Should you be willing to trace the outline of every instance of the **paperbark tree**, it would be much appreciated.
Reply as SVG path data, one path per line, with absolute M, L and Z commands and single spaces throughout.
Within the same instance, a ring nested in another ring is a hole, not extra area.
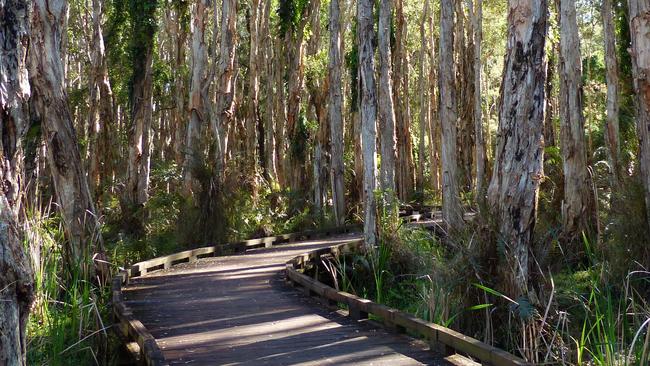
M 482 114 L 482 110 L 481 67 L 482 69 L 481 58 L 482 26 L 482 0 L 469 0 L 468 5 L 473 30 L 474 60 L 473 59 L 474 75 L 473 116 L 475 127 L 474 138 L 475 136 L 475 177 L 476 181 L 475 188 L 475 192 L 478 202 L 484 201 L 485 189 L 485 178 L 486 152 Z
M 419 101 L 419 131 L 418 154 L 418 164 L 416 184 L 418 192 L 424 192 L 425 186 L 424 178 L 426 157 L 426 134 L 429 116 L 428 98 L 426 84 L 426 80 L 429 74 L 425 72 L 426 66 L 426 50 L 428 46 L 428 40 L 426 34 L 426 22 L 429 16 L 429 2 L 425 1 L 420 24 L 420 36 L 419 65 L 418 85 Z
M 47 148 L 47 157 L 50 173 L 53 179 L 57 200 L 63 219 L 67 242 L 65 257 L 69 266 L 80 265 L 84 275 L 88 276 L 91 272 L 87 265 L 92 253 L 102 251 L 101 236 L 94 207 L 82 162 L 64 85 L 64 72 L 61 49 L 67 6 L 66 0 L 34 0 L 30 35 L 31 39 L 29 57 L 30 82 L 34 91 L 30 102 L 34 105 L 34 110 L 43 127 L 43 135 Z
M 246 119 L 246 166 L 252 173 L 252 189 L 255 197 L 257 189 L 257 182 L 258 168 L 261 156 L 258 149 L 260 126 L 261 121 L 260 117 L 259 94 L 260 89 L 259 76 L 260 67 L 259 63 L 260 41 L 260 0 L 250 0 L 249 32 L 250 36 L 249 61 L 248 70 L 248 115 Z
M 28 100 L 30 96 L 26 55 L 30 45 L 29 37 L 31 5 L 32 1 L 20 0 L 0 1 L 0 44 L 2 44 L 0 62 L 0 131 L 0 180 L 3 184 L 3 188 L 0 192 L 0 257 L 0 344 L 0 364 L 20 366 L 26 365 L 26 333 L 29 313 L 34 297 L 34 284 L 33 273 L 28 259 L 24 251 L 22 230 L 18 217 L 20 206 L 20 194 L 24 187 L 22 172 L 23 155 L 22 150 L 22 141 L 29 128 L 29 115 Z
M 201 165 L 203 161 L 203 148 L 201 142 L 201 130 L 206 123 L 207 113 L 205 107 L 206 87 L 205 89 L 206 78 L 207 56 L 205 37 L 205 32 L 207 20 L 207 10 L 208 4 L 206 0 L 196 0 L 192 6 L 192 19 L 191 23 L 192 45 L 192 62 L 191 67 L 192 73 L 191 78 L 189 98 L 189 122 L 187 126 L 184 165 L 183 171 L 184 177 L 184 188 L 186 195 L 190 196 L 196 193 L 199 186 L 194 173 Z
M 553 118 L 556 108 L 553 102 L 554 101 L 552 93 L 553 91 L 553 81 L 557 65 L 557 58 L 556 54 L 557 46 L 555 42 L 550 47 L 550 54 L 548 54 L 546 84 L 545 88 L 546 100 L 546 106 L 543 132 L 545 147 L 556 146 L 556 136 Z
M 377 244 L 377 218 L 375 194 L 377 167 L 376 144 L 376 113 L 377 107 L 375 79 L 373 42 L 374 34 L 374 23 L 373 10 L 374 0 L 357 0 L 357 10 L 359 45 L 359 69 L 361 93 L 361 115 L 364 176 L 364 194 L 365 210 L 364 231 L 365 245 L 371 248 Z
M 234 80 L 235 62 L 236 32 L 237 8 L 236 0 L 223 0 L 222 4 L 220 49 L 217 67 L 216 93 L 215 110 L 211 113 L 212 117 L 211 125 L 213 136 L 216 145 L 215 150 L 215 171 L 218 176 L 218 183 L 223 179 L 223 170 L 225 166 L 225 153 L 227 150 L 227 130 L 229 126 L 233 122 L 235 105 L 234 101 L 235 95 L 235 84 Z
M 619 162 L 620 148 L 619 125 L 619 89 L 618 60 L 616 54 L 616 38 L 612 4 L 612 0 L 603 0 L 601 9 L 601 13 L 603 21 L 603 32 L 605 43 L 605 58 L 607 89 L 607 96 L 605 140 L 608 150 L 608 155 L 610 166 L 611 181 L 612 187 L 617 187 L 619 180 Z
M 158 4 L 156 0 L 131 1 L 129 10 L 132 21 L 133 38 L 131 42 L 131 59 L 133 67 L 130 117 L 131 115 L 130 139 L 128 159 L 127 178 L 123 200 L 127 223 L 135 230 L 140 230 L 141 220 L 134 216 L 135 211 L 146 203 L 148 199 L 151 143 L 151 131 L 153 115 L 153 80 L 152 69 L 153 65 L 154 39 L 156 31 L 155 13 Z
M 396 195 L 395 178 L 396 142 L 395 117 L 395 111 L 393 101 L 393 95 L 391 55 L 390 41 L 392 10 L 393 0 L 380 0 L 379 5 L 378 43 L 379 63 L 379 74 L 378 105 L 379 114 L 381 154 L 380 177 L 381 189 L 387 193 Z
M 329 55 L 329 64 L 328 68 L 329 74 L 329 119 L 331 139 L 331 177 L 333 209 L 337 225 L 343 225 L 345 221 L 346 208 L 345 207 L 344 163 L 343 159 L 344 149 L 343 120 L 342 70 L 341 47 L 341 20 L 339 0 L 330 0 L 330 17 L 329 22 L 330 32 Z
M 429 132 L 429 155 L 432 187 L 436 195 L 440 190 L 440 157 L 439 153 L 440 139 L 440 130 L 439 107 L 437 89 L 438 82 L 437 69 L 438 65 L 436 55 L 436 44 L 434 30 L 434 19 L 433 12 L 431 10 L 428 18 L 429 38 L 429 79 L 430 109 Z
M 274 51 L 272 36 L 269 26 L 272 0 L 265 0 L 264 13 L 262 19 L 260 32 L 263 38 L 263 51 L 259 54 L 264 60 L 263 65 L 266 79 L 265 80 L 266 96 L 264 112 L 264 171 L 265 177 L 269 182 L 273 182 L 277 180 L 276 141 L 275 136 L 275 123 L 278 119 L 274 115 L 275 100 L 274 85 L 274 75 L 277 71 L 273 68 L 274 60 L 279 52 Z
M 457 140 L 457 107 L 454 64 L 454 38 L 453 34 L 454 12 L 453 0 L 441 0 L 441 18 L 439 62 L 439 75 L 440 105 L 439 109 L 442 131 L 442 182 L 443 204 L 442 210 L 443 218 L 449 229 L 458 230 L 464 226 L 463 216 L 459 198 L 458 181 L 457 152 L 456 146 Z
M 488 191 L 488 199 L 493 215 L 499 226 L 500 242 L 505 243 L 505 290 L 507 295 L 514 299 L 528 293 L 529 269 L 531 265 L 529 258 L 536 218 L 539 187 L 543 174 L 543 126 L 545 94 L 544 89 L 546 68 L 544 54 L 547 30 L 547 18 L 548 10 L 546 0 L 509 0 L 508 30 L 507 47 L 499 113 L 498 141 L 492 178 Z
M 114 116 L 113 95 L 108 74 L 108 69 L 102 27 L 102 19 L 104 12 L 104 0 L 92 0 L 93 48 L 91 59 L 90 100 L 88 113 L 91 139 L 89 143 L 90 159 L 89 180 L 91 184 L 91 189 L 97 203 L 101 187 L 111 175 L 114 165 L 114 149 L 111 142 L 110 137 L 114 130 Z
M 632 42 L 630 53 L 632 57 L 632 64 L 637 112 L 637 132 L 639 140 L 639 149 L 640 175 L 645 191 L 646 219 L 650 228 L 650 37 L 647 36 L 650 32 L 650 0 L 628 0 L 630 34 Z
M 404 0 L 396 0 L 395 19 L 396 20 L 395 29 L 394 75 L 393 79 L 395 92 L 394 95 L 396 108 L 395 115 L 396 128 L 397 150 L 396 176 L 397 192 L 400 199 L 405 201 L 410 197 L 413 192 L 414 188 L 415 171 L 413 159 L 413 144 L 410 131 L 411 119 L 409 87 L 409 57 L 407 47 L 408 28 L 404 12 Z
M 580 240 L 583 232 L 591 239 L 591 234 L 595 232 L 596 214 L 594 195 L 587 165 L 584 131 L 582 72 L 578 29 L 576 17 L 575 0 L 560 0 L 559 22 L 560 26 L 560 113 L 561 147 L 563 159 L 564 183 L 564 201 L 562 206 L 563 232 L 565 239 L 569 241 Z

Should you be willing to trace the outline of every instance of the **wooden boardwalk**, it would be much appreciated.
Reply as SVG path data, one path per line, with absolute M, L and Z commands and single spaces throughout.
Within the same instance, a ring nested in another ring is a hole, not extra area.
M 168 362 L 172 365 L 447 365 L 463 363 L 452 358 L 445 358 L 429 350 L 426 344 L 408 337 L 394 334 L 365 322 L 354 322 L 339 311 L 329 310 L 285 284 L 283 272 L 285 263 L 296 255 L 342 242 L 356 236 L 346 235 L 327 239 L 306 241 L 267 249 L 252 250 L 245 254 L 222 257 L 206 258 L 190 264 L 182 264 L 135 279 L 125 289 L 124 296 L 135 317 L 143 323 L 157 340 Z

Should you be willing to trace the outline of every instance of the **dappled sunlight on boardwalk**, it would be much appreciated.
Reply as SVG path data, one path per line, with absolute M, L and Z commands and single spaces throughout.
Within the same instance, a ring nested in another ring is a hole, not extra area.
M 157 340 L 170 363 L 176 365 L 390 365 L 450 364 L 429 350 L 427 345 L 404 336 L 399 336 L 363 323 L 355 323 L 339 311 L 330 311 L 284 284 L 282 272 L 286 261 L 299 254 L 345 241 L 354 236 L 347 235 L 326 240 L 317 240 L 267 249 L 254 250 L 242 255 L 204 259 L 192 264 L 183 264 L 133 280 L 125 295 L 137 318 L 141 320 Z

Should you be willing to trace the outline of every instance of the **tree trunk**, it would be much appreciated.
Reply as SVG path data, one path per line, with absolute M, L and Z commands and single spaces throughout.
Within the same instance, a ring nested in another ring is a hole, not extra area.
M 442 129 L 442 169 L 443 217 L 449 229 L 458 230 L 464 226 L 463 216 L 459 198 L 458 181 L 457 151 L 456 147 L 457 139 L 457 107 L 454 66 L 454 43 L 453 28 L 454 8 L 452 0 L 442 0 L 441 7 L 440 54 L 440 69 L 439 73 L 440 105 L 439 110 Z
M 101 236 L 97 222 L 93 201 L 91 197 L 77 142 L 77 138 L 64 87 L 61 47 L 63 24 L 67 10 L 67 2 L 63 0 L 38 0 L 33 3 L 33 10 L 31 26 L 31 45 L 29 54 L 30 64 L 30 80 L 33 90 L 31 101 L 37 116 L 41 119 L 47 148 L 47 158 L 64 224 L 68 245 L 66 249 L 66 259 L 71 269 L 81 265 L 83 275 L 90 275 L 90 269 L 86 267 L 93 251 L 102 251 Z
M 178 166 L 183 166 L 185 163 L 185 143 L 187 130 L 185 121 L 188 113 L 187 108 L 186 95 L 186 77 L 185 72 L 183 72 L 186 59 L 186 50 L 187 30 L 189 21 L 188 4 L 186 1 L 174 1 L 176 17 L 173 27 L 173 36 L 175 54 L 173 59 L 174 65 L 174 101 L 175 107 L 173 112 L 174 138 L 174 148 L 175 160 Z
M 0 1 L 0 38 L 2 42 L 2 57 L 0 57 L 0 112 L 0 181 L 4 183 L 0 194 L 0 266 L 0 361 L 1 365 L 26 366 L 26 333 L 29 313 L 34 297 L 34 282 L 32 269 L 25 253 L 22 226 L 19 222 L 20 196 L 23 189 L 22 167 L 23 163 L 22 141 L 29 128 L 29 115 L 28 100 L 30 96 L 27 67 L 25 57 L 29 47 L 29 27 L 31 8 L 31 1 L 18 0 Z
M 225 153 L 227 150 L 227 130 L 234 120 L 235 96 L 235 80 L 234 76 L 235 66 L 236 28 L 237 11 L 236 0 L 223 0 L 222 6 L 221 29 L 221 37 L 219 58 L 217 68 L 217 77 L 216 84 L 217 90 L 215 106 L 211 126 L 216 145 L 215 152 L 215 169 L 219 183 L 223 178 L 223 170 L 225 166 Z
M 628 0 L 629 10 L 630 33 L 632 42 L 631 51 L 635 92 L 636 96 L 637 118 L 637 130 L 639 141 L 639 159 L 641 171 L 641 179 L 645 190 L 646 218 L 650 228 L 650 39 L 647 34 L 650 34 L 650 0 Z
M 287 132 L 289 149 L 287 157 L 288 161 L 286 176 L 289 180 L 289 185 L 294 192 L 298 192 L 306 189 L 306 178 L 307 142 L 303 134 L 301 116 L 301 106 L 302 94 L 304 87 L 304 53 L 305 49 L 304 40 L 304 35 L 306 23 L 309 19 L 309 10 L 305 10 L 301 16 L 301 20 L 299 24 L 289 30 L 286 36 L 287 44 L 289 48 L 288 54 L 287 83 L 288 90 L 287 109 Z M 310 6 L 305 6 L 306 9 L 310 9 Z
M 275 121 L 276 155 L 277 175 L 279 186 L 286 186 L 287 182 L 286 173 L 286 133 L 287 117 L 286 98 L 284 78 L 285 65 L 287 60 L 286 49 L 287 46 L 282 38 L 278 37 L 275 40 L 275 49 L 279 51 L 275 53 L 274 65 L 274 82 L 276 90 L 274 95 Z
M 141 230 L 141 221 L 132 215 L 137 209 L 143 207 L 148 199 L 150 164 L 151 134 L 153 107 L 153 77 L 152 73 L 154 38 L 156 30 L 156 23 L 154 19 L 158 0 L 142 0 L 144 1 L 133 2 L 129 8 L 132 18 L 138 20 L 133 22 L 132 27 L 133 34 L 139 35 L 132 42 L 133 49 L 132 54 L 133 70 L 131 100 L 131 120 L 129 154 L 125 198 L 128 225 L 133 225 L 135 230 Z
M 186 195 L 191 196 L 199 189 L 199 185 L 194 174 L 201 166 L 203 162 L 203 147 L 201 143 L 201 130 L 205 122 L 206 117 L 205 100 L 205 90 L 207 58 L 205 39 L 205 29 L 207 21 L 207 9 L 208 5 L 206 0 L 196 0 L 192 7 L 192 62 L 191 67 L 192 73 L 191 78 L 189 98 L 189 122 L 187 126 L 185 155 L 184 162 L 184 188 Z
M 411 118 L 409 88 L 409 60 L 407 47 L 407 32 L 408 28 L 405 17 L 404 12 L 403 0 L 396 0 L 396 9 L 395 39 L 396 51 L 394 55 L 395 75 L 394 73 L 395 103 L 397 106 L 396 115 L 397 161 L 396 168 L 397 192 L 400 199 L 405 201 L 412 195 L 414 188 L 414 174 L 413 149 L 410 128 Z
M 426 134 L 429 116 L 429 111 L 427 94 L 426 81 L 428 74 L 425 74 L 426 58 L 426 49 L 428 46 L 428 41 L 426 35 L 426 22 L 429 16 L 429 1 L 425 1 L 420 24 L 420 35 L 421 43 L 419 53 L 419 83 L 418 87 L 419 91 L 419 135 L 418 152 L 417 189 L 420 193 L 424 193 L 425 186 L 425 182 L 424 178 L 425 174 L 426 150 Z
M 553 115 L 556 108 L 555 108 L 552 95 L 553 89 L 553 81 L 557 64 L 557 58 L 556 53 L 557 45 L 554 41 L 550 47 L 551 54 L 548 57 L 546 83 L 545 89 L 546 97 L 546 107 L 543 132 L 545 147 L 556 146 L 555 128 L 553 119 Z
M 440 131 L 439 108 L 437 90 L 438 79 L 437 72 L 438 63 L 436 62 L 434 24 L 434 20 L 433 11 L 430 11 L 430 15 L 428 19 L 429 35 L 429 58 L 430 62 L 429 69 L 429 82 L 430 104 L 429 137 L 429 146 L 431 178 L 432 187 L 436 195 L 440 192 L 440 157 L 439 153 L 440 139 Z
M 374 33 L 373 0 L 357 0 L 357 11 L 359 43 L 359 59 L 361 103 L 362 147 L 363 151 L 365 212 L 364 229 L 365 245 L 371 248 L 377 244 L 377 216 L 375 196 L 377 162 L 376 151 L 376 111 L 377 107 L 374 64 L 374 52 L 373 45 Z
M 396 142 L 395 119 L 395 113 L 393 101 L 393 95 L 391 55 L 390 41 L 392 10 L 393 0 L 380 0 L 378 33 L 379 63 L 379 74 L 378 107 L 379 111 L 381 158 L 380 175 L 381 189 L 388 195 L 396 195 L 395 178 Z
M 258 64 L 260 48 L 260 0 L 250 0 L 250 14 L 249 21 L 250 43 L 249 54 L 248 77 L 248 115 L 246 119 L 246 166 L 252 177 L 251 189 L 253 196 L 257 196 L 257 184 L 258 168 L 260 159 L 258 147 L 259 137 L 259 127 L 261 122 L 259 104 L 259 65 Z
M 501 93 L 499 117 L 498 140 L 492 178 L 488 191 L 488 198 L 493 214 L 499 226 L 500 242 L 505 243 L 505 292 L 512 300 L 528 293 L 529 269 L 531 265 L 529 258 L 535 224 L 540 181 L 543 176 L 543 139 L 545 67 L 544 53 L 546 37 L 548 8 L 546 0 L 509 0 L 509 23 L 505 64 Z
M 89 144 L 91 162 L 89 175 L 90 187 L 95 197 L 95 202 L 98 202 L 102 185 L 107 182 L 114 168 L 114 152 L 111 141 L 111 136 L 114 130 L 114 115 L 113 96 L 108 74 L 108 68 L 102 30 L 102 18 L 104 13 L 103 0 L 92 0 L 93 44 L 91 63 L 90 101 L 88 114 L 91 131 L 91 140 Z
M 560 107 L 561 147 L 563 159 L 564 183 L 564 201 L 562 207 L 562 214 L 565 239 L 569 241 L 580 240 L 583 232 L 591 239 L 596 227 L 594 195 L 587 165 L 584 130 L 582 72 L 579 39 L 575 4 L 574 0 L 560 0 L 560 31 Z
M 277 71 L 273 67 L 275 58 L 279 52 L 275 52 L 273 45 L 272 36 L 269 25 L 272 10 L 271 5 L 272 0 L 265 0 L 265 8 L 261 23 L 260 32 L 263 42 L 264 50 L 260 53 L 260 57 L 264 60 L 262 63 L 265 73 L 266 101 L 265 99 L 264 118 L 264 171 L 265 177 L 269 183 L 277 181 L 276 149 L 275 128 L 275 122 L 277 119 L 274 115 L 275 100 L 274 85 L 274 75 Z
M 342 83 L 341 36 L 340 11 L 339 0 L 330 0 L 330 18 L 329 22 L 330 32 L 329 59 L 329 118 L 331 138 L 331 179 L 333 208 L 335 219 L 337 225 L 344 225 L 346 213 L 345 200 L 345 184 L 344 175 L 345 171 L 343 157 L 344 152 L 343 119 L 343 106 Z
M 605 44 L 605 58 L 607 89 L 607 115 L 605 133 L 605 140 L 608 150 L 612 188 L 618 186 L 620 168 L 619 167 L 620 144 L 619 131 L 619 91 L 618 62 L 616 54 L 616 38 L 612 4 L 611 0 L 603 0 L 601 11 L 603 22 L 603 32 Z
M 482 114 L 481 74 L 481 53 L 482 31 L 482 0 L 469 0 L 468 8 L 469 8 L 473 31 L 474 57 L 473 63 L 474 71 L 474 93 L 473 97 L 475 137 L 475 154 L 476 168 L 475 172 L 476 176 L 475 192 L 477 201 L 480 203 L 484 201 L 485 189 L 485 178 L 486 152 Z

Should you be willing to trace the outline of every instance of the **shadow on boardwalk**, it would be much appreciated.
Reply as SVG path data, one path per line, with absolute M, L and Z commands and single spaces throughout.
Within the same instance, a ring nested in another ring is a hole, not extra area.
M 354 322 L 339 312 L 328 310 L 286 285 L 283 280 L 284 263 L 295 255 L 338 243 L 351 236 L 310 241 L 269 249 L 256 250 L 243 255 L 205 259 L 189 265 L 183 264 L 133 280 L 124 294 L 136 317 L 142 321 L 158 341 L 171 365 L 422 365 L 450 365 L 441 356 L 429 351 L 427 346 L 408 337 L 392 334 L 368 324 Z

